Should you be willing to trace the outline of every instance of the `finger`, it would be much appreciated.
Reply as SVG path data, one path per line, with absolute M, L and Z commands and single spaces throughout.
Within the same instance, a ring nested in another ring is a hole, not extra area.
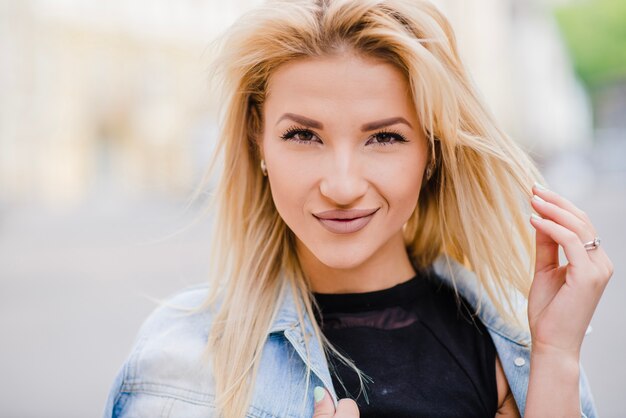
M 591 227 L 591 223 L 587 214 L 576 206 L 571 202 L 557 193 L 548 189 L 541 185 L 536 182 L 532 190 L 533 194 L 537 195 L 546 201 L 554 204 L 568 211 L 573 214 L 582 221 L 589 224 Z
M 592 226 L 585 222 L 569 211 L 560 207 L 553 203 L 545 201 L 537 195 L 534 195 L 531 201 L 532 207 L 538 212 L 541 217 L 549 219 L 576 233 L 582 243 L 592 240 L 596 235 L 595 231 Z
M 337 418 L 358 418 L 360 413 L 359 412 L 358 407 L 355 401 L 351 399 L 341 399 L 338 403 L 336 415 Z
M 531 215 L 531 224 L 536 228 L 536 251 L 535 272 L 554 269 L 559 266 L 559 254 L 558 252 L 559 244 L 555 241 L 542 229 L 533 224 L 533 218 Z
M 549 219 L 543 219 L 534 214 L 531 217 L 531 223 L 539 233 L 537 235 L 537 254 L 535 272 L 558 266 L 558 248 L 554 249 L 555 244 L 549 241 L 553 241 L 562 247 L 569 263 L 574 267 L 581 267 L 586 263 L 590 262 L 589 256 L 584 248 L 581 244 L 580 240 L 576 233 Z
M 315 401 L 313 418 L 331 418 L 335 416 L 335 411 L 334 404 L 332 400 L 331 396 L 326 389 L 319 386 L 314 387 L 314 399 Z
M 547 191 L 556 197 L 555 201 L 559 201 L 563 206 L 559 206 L 552 202 L 546 201 L 536 193 L 531 200 L 532 207 L 544 218 L 549 218 L 576 232 L 581 240 L 581 244 L 589 243 L 598 235 L 596 230 L 588 216 L 582 211 L 565 199 L 559 197 L 556 193 Z M 590 259 L 599 262 L 604 265 L 610 266 L 610 260 L 602 247 L 601 247 L 588 252 Z M 535 187 L 535 189 L 541 193 L 542 189 Z

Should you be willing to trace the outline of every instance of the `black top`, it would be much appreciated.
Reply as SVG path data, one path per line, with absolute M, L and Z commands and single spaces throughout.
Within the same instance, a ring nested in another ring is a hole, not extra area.
M 453 290 L 432 276 L 434 272 L 419 273 L 410 280 L 387 289 L 364 293 L 340 294 L 313 294 L 321 310 L 316 318 L 328 340 L 343 354 L 352 359 L 358 368 L 371 378 L 372 382 L 366 384 L 366 394 L 359 393 L 360 384 L 356 373 L 335 357 L 330 358 L 331 375 L 339 398 L 349 397 L 356 400 L 362 417 L 430 417 L 494 417 L 497 410 L 497 392 L 495 372 L 495 348 L 487 331 L 478 318 L 472 317 L 469 305 L 461 298 L 457 300 Z

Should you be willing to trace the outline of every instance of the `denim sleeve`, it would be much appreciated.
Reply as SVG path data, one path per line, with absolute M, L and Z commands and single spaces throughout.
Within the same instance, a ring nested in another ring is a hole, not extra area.
M 194 403 L 203 405 L 209 403 L 206 399 L 212 399 L 211 387 L 206 383 L 207 376 L 199 361 L 206 342 L 206 330 L 210 325 L 210 313 L 205 311 L 193 312 L 194 308 L 198 307 L 206 297 L 206 285 L 187 287 L 161 303 L 142 323 L 128 356 L 119 370 L 110 388 L 102 416 L 103 418 L 174 417 L 182 417 L 211 416 L 201 409 L 212 409 L 212 405 L 206 405 L 202 408 L 194 407 Z
M 598 417 L 592 393 L 585 373 L 582 364 L 580 366 L 580 393 L 581 409 L 583 413 L 583 418 L 596 418 Z
M 120 412 L 123 406 L 123 403 L 125 399 L 122 392 L 122 388 L 124 380 L 126 373 L 126 369 L 127 363 L 125 363 L 119 371 L 110 389 L 107 400 L 105 406 L 104 412 L 102 416 L 104 418 L 116 418 L 120 417 Z

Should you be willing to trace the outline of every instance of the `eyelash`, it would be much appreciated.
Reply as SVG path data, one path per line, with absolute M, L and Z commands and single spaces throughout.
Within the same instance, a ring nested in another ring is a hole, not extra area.
M 307 144 L 307 145 L 313 142 L 312 140 L 302 140 L 295 138 L 296 135 L 301 134 L 308 134 L 318 137 L 315 133 L 308 129 L 295 126 L 291 126 L 281 135 L 281 139 L 287 141 L 291 141 L 299 143 Z M 382 135 L 387 135 L 392 137 L 393 142 L 378 142 L 374 144 L 376 145 L 385 146 L 392 145 L 395 143 L 400 143 L 407 142 L 406 137 L 399 132 L 392 129 L 384 130 L 376 132 L 369 137 L 372 138 Z

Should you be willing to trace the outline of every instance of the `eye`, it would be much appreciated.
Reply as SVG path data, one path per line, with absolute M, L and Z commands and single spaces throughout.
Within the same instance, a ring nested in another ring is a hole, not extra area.
M 308 129 L 301 128 L 297 127 L 290 127 L 281 135 L 281 139 L 288 141 L 293 141 L 295 142 L 309 144 L 313 142 L 318 142 L 314 140 L 317 139 L 321 142 L 313 132 Z
M 397 143 L 408 142 L 404 135 L 400 134 L 399 132 L 389 131 L 382 131 L 376 133 L 372 135 L 368 141 L 368 145 L 372 140 L 374 145 L 384 145 L 382 146 L 391 145 Z

